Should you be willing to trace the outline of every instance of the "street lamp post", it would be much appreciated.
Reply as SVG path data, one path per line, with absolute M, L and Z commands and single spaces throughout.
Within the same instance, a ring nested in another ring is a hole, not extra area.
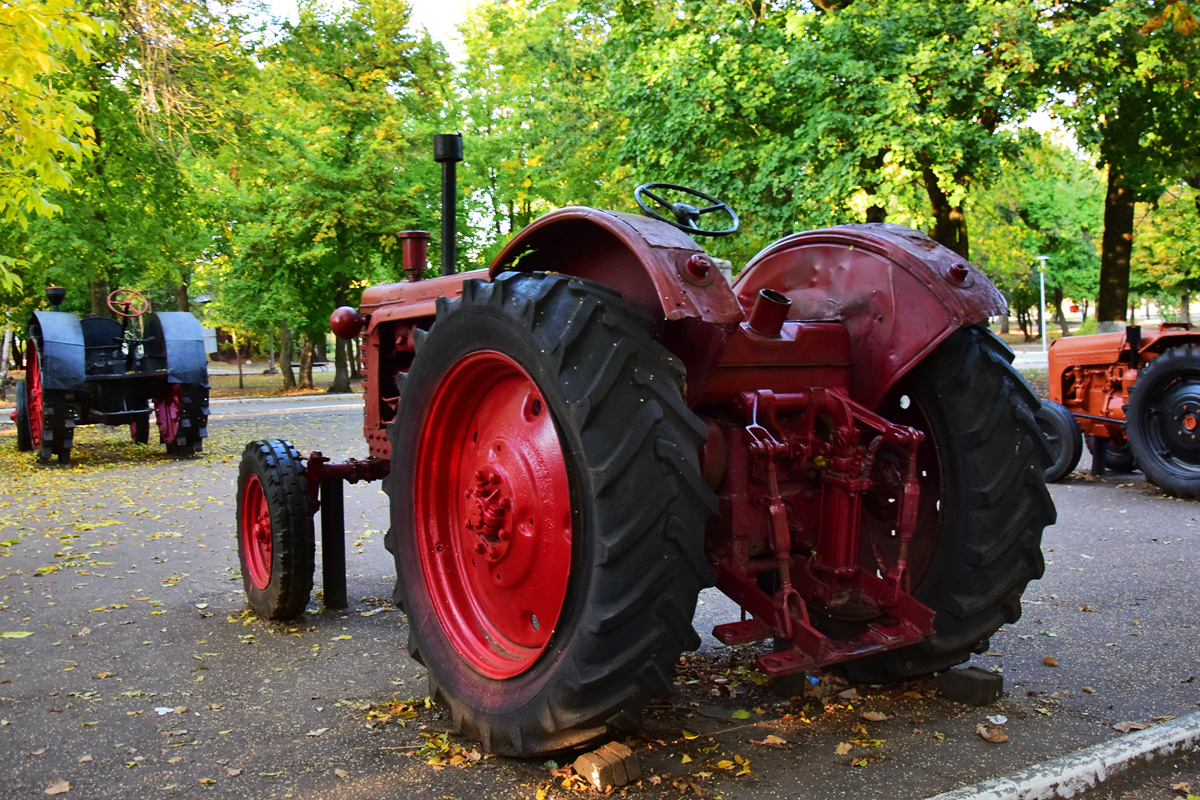
M 1043 353 L 1047 351 L 1046 299 L 1045 288 L 1045 279 L 1046 263 L 1049 257 L 1044 255 L 1035 257 L 1040 263 L 1038 268 L 1040 281 L 1040 298 L 1041 302 L 1039 315 L 1041 323 L 1041 335 L 1042 347 Z

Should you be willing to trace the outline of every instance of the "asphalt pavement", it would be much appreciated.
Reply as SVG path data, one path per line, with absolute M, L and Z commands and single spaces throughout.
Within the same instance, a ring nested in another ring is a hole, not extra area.
M 81 797 L 408 798 L 572 797 L 587 793 L 553 762 L 486 757 L 473 742 L 446 735 L 450 721 L 427 700 L 424 670 L 405 654 L 405 619 L 389 602 L 395 569 L 381 542 L 388 523 L 387 499 L 376 483 L 346 487 L 349 610 L 322 609 L 319 572 L 309 613 L 292 625 L 258 621 L 245 607 L 237 561 L 234 517 L 236 469 L 245 442 L 276 435 L 337 459 L 363 455 L 360 398 L 326 396 L 288 401 L 214 402 L 205 454 L 195 460 L 169 460 L 160 447 L 133 445 L 122 429 L 79 428 L 72 468 L 38 468 L 29 453 L 17 453 L 11 425 L 0 427 L 0 728 L 0 797 L 42 796 L 51 790 Z M 1046 575 L 1026 592 L 1021 620 L 1003 629 L 973 664 L 1004 676 L 1006 693 L 982 709 L 949 702 L 927 681 L 887 687 L 851 686 L 832 678 L 774 686 L 749 668 L 753 649 L 723 647 L 707 636 L 702 650 L 681 660 L 674 699 L 649 709 L 643 727 L 628 736 L 646 775 L 633 796 L 926 798 L 1124 737 L 1200 710 L 1200 645 L 1196 586 L 1200 563 L 1200 504 L 1165 498 L 1137 474 L 1097 479 L 1078 473 L 1052 489 L 1060 521 L 1045 533 Z M 1099 789 L 1113 799 L 1182 797 L 1170 785 L 1200 785 L 1194 760 L 1174 758 Z M 697 629 L 737 618 L 729 601 L 709 590 L 698 610 Z M 1008 740 L 995 744 L 978 735 L 980 724 L 1002 731 Z

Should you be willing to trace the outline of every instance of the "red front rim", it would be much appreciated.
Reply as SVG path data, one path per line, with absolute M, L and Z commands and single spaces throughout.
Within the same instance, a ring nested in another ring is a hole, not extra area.
M 177 437 L 180 425 L 182 402 L 182 397 L 180 384 L 167 384 L 167 389 L 164 395 L 155 400 L 155 415 L 161 438 L 164 443 L 173 443 Z
M 40 372 L 40 352 L 36 342 L 30 337 L 27 355 L 26 372 L 28 399 L 27 407 L 32 445 L 35 451 L 41 448 L 43 433 L 43 393 Z
M 251 475 L 245 485 L 240 523 L 240 538 L 246 571 L 251 582 L 260 589 L 265 589 L 270 582 L 272 563 L 272 538 L 269 511 L 261 483 L 257 475 Z
M 437 618 L 458 654 L 480 674 L 493 679 L 510 679 L 530 669 L 548 645 L 563 608 L 571 564 L 572 520 L 568 473 L 557 431 L 544 398 L 527 372 L 505 355 L 484 350 L 461 359 L 447 372 L 433 397 L 420 439 L 414 485 L 416 533 L 422 571 Z

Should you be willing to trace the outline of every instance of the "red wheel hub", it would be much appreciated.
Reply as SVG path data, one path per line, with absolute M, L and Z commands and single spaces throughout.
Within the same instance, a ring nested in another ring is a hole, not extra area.
M 432 400 L 419 443 L 414 491 L 416 531 L 423 575 L 438 620 L 458 653 L 479 673 L 494 680 L 512 678 L 528 670 L 546 649 L 563 608 L 571 564 L 572 524 L 570 482 L 555 424 L 541 392 L 526 371 L 504 354 L 483 350 L 461 359 L 446 373 Z
M 28 410 L 30 430 L 33 449 L 38 452 L 42 446 L 43 432 L 43 390 L 40 372 L 40 352 L 36 343 L 31 336 L 26 359 L 26 374 L 28 398 Z
M 166 392 L 155 401 L 155 415 L 161 438 L 164 443 L 173 443 L 179 433 L 182 404 L 182 397 L 180 384 L 167 384 Z
M 265 589 L 268 585 L 271 577 L 273 548 L 270 515 L 262 485 L 257 475 L 251 475 L 247 481 L 244 489 L 240 527 L 240 541 L 244 556 L 245 568 L 252 583 L 259 589 Z

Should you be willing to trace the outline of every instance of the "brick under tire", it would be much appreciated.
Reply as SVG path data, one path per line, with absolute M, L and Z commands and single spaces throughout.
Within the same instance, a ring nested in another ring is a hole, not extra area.
M 681 399 L 683 366 L 648 334 L 649 322 L 608 289 L 562 275 L 504 273 L 493 282 L 467 281 L 461 300 L 439 301 L 436 322 L 420 342 L 410 371 L 400 378 L 401 412 L 392 432 L 393 458 L 389 480 L 399 590 L 409 622 L 409 652 L 428 669 L 431 696 L 450 709 L 456 729 L 496 754 L 535 755 L 583 744 L 605 735 L 609 725 L 635 723 L 648 700 L 668 694 L 678 654 L 700 644 L 691 623 L 698 593 L 714 579 L 702 550 L 705 521 L 716 509 L 715 497 L 702 480 L 697 455 L 707 431 Z
M 1200 347 L 1190 344 L 1172 348 L 1145 364 L 1131 390 L 1125 411 L 1127 436 L 1133 456 L 1148 480 L 1169 494 L 1188 499 L 1200 499 Z
M 922 501 L 932 488 L 941 506 L 931 529 L 918 529 L 917 536 L 934 537 L 933 547 L 914 579 L 914 595 L 936 612 L 933 636 L 919 644 L 844 663 L 841 668 L 853 681 L 876 684 L 903 680 L 947 669 L 986 649 L 991 636 L 1003 625 L 1017 620 L 1021 612 L 1020 597 L 1029 582 L 1042 576 L 1044 564 L 1040 546 L 1043 528 L 1055 522 L 1056 510 L 1045 486 L 1044 471 L 1050 459 L 1035 416 L 1039 402 L 1023 379 L 1010 367 L 1011 351 L 990 333 L 970 327 L 953 334 L 910 372 L 877 410 L 887 418 L 922 429 L 927 434 L 922 448 L 933 448 L 933 467 L 940 475 L 941 490 L 922 482 Z
M 293 619 L 302 613 L 311 595 L 315 563 L 315 538 L 312 506 L 308 495 L 305 469 L 298 452 L 291 442 L 275 439 L 252 441 L 245 448 L 239 469 L 237 501 L 238 549 L 244 587 L 250 607 L 261 618 L 276 620 Z

